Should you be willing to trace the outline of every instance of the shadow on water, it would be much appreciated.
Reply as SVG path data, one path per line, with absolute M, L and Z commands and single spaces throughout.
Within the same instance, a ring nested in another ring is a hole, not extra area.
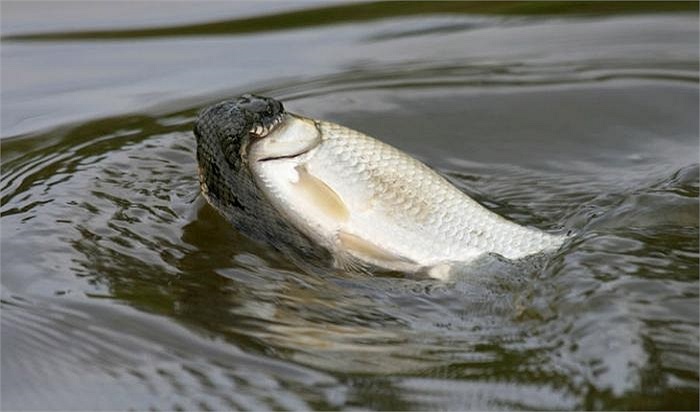
M 459 56 L 448 59 L 389 64 L 347 62 L 333 73 L 298 82 L 279 79 L 262 84 L 256 91 L 285 99 L 287 109 L 365 130 L 427 162 L 471 196 L 508 219 L 549 230 L 570 230 L 576 234 L 556 254 L 517 265 L 500 261 L 446 283 L 393 276 L 346 276 L 338 272 L 305 273 L 269 248 L 247 240 L 200 198 L 191 125 L 201 104 L 94 120 L 2 140 L 2 175 L 0 182 L 2 229 L 2 399 L 7 408 L 114 409 L 450 409 L 698 409 L 698 197 L 698 63 L 685 58 L 662 61 L 592 59 L 587 63 L 481 61 Z M 331 7 L 277 15 L 292 22 L 325 10 L 347 10 L 318 25 L 392 13 L 416 13 L 422 7 L 506 12 L 535 6 L 517 3 L 385 3 Z M 116 36 L 166 36 L 172 28 L 109 32 Z M 615 5 L 654 9 L 659 4 L 640 2 Z M 549 14 L 564 6 L 557 3 L 538 3 Z M 665 3 L 664 7 L 698 8 L 696 3 Z M 211 26 L 232 34 L 232 23 Z M 582 14 L 595 6 L 580 2 Z

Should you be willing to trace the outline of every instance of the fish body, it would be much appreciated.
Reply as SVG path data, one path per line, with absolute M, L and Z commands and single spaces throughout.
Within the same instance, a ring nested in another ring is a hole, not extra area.
M 316 249 L 328 257 L 335 266 L 343 268 L 372 268 L 408 272 L 424 272 L 435 277 L 444 277 L 454 265 L 468 263 L 488 254 L 497 254 L 509 259 L 516 259 L 558 247 L 564 238 L 513 223 L 483 207 L 423 163 L 398 149 L 357 131 L 333 123 L 315 120 L 285 112 L 280 103 L 272 99 L 249 95 L 219 104 L 230 109 L 228 114 L 212 114 L 209 108 L 201 113 L 196 128 L 201 181 L 205 195 L 211 190 L 211 183 L 206 174 L 211 153 L 200 154 L 200 145 L 204 144 L 211 152 L 212 140 L 226 152 L 226 142 L 239 141 L 237 153 L 229 153 L 223 156 L 227 164 L 238 163 L 227 172 L 247 176 L 244 182 L 234 183 L 231 192 L 248 192 L 258 194 L 245 207 L 271 211 L 275 215 L 270 222 L 260 215 L 255 226 L 280 226 L 278 220 L 288 227 L 275 229 L 292 230 L 301 241 L 299 245 L 289 244 L 279 240 L 261 239 L 281 249 Z M 230 206 L 207 195 L 210 202 L 236 225 Z M 210 130 L 233 123 L 243 123 L 234 133 L 224 134 Z M 255 101 L 259 116 L 242 113 Z M 254 119 L 248 123 L 239 119 L 247 116 Z M 260 239 L 255 232 L 248 235 Z

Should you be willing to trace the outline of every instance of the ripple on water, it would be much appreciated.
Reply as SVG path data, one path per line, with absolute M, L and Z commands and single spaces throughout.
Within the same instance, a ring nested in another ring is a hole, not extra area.
M 2 208 L 2 346 L 3 390 L 5 406 L 78 408 L 199 409 L 323 409 L 346 408 L 405 409 L 607 409 L 694 408 L 698 398 L 698 197 L 697 122 L 696 82 L 601 82 L 557 88 L 488 89 L 398 88 L 389 95 L 362 82 L 327 90 L 322 87 L 288 102 L 296 110 L 363 128 L 429 161 L 461 188 L 501 214 L 524 224 L 576 233 L 561 250 L 548 258 L 517 266 L 499 261 L 447 283 L 390 276 L 347 276 L 341 273 L 305 273 L 268 248 L 246 240 L 199 197 L 191 122 L 197 108 L 155 116 L 123 116 L 3 143 Z M 575 119 L 551 120 L 548 110 L 569 105 L 610 122 L 654 124 L 660 135 L 649 139 L 613 128 L 572 125 L 583 142 L 560 132 Z M 673 114 L 633 105 L 660 92 L 690 104 Z M 554 124 L 540 129 L 542 147 L 513 138 L 514 129 L 535 125 Z M 370 110 L 332 111 L 343 101 L 378 101 Z M 468 123 L 475 136 L 454 135 L 466 117 L 457 103 L 472 108 Z M 524 116 L 500 123 L 487 116 L 505 107 Z M 599 145 L 615 137 L 607 155 L 621 154 L 617 164 L 598 156 Z M 425 139 L 431 129 L 445 139 Z M 641 167 L 638 159 L 645 159 L 655 167 Z M 291 94 L 293 84 L 276 90 Z M 603 94 L 611 107 L 599 107 Z M 629 114 L 642 109 L 643 120 Z M 329 78 L 319 82 L 339 85 Z

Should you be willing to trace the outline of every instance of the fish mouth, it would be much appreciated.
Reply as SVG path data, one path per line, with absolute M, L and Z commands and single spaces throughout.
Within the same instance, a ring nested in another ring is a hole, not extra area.
M 300 152 L 286 155 L 272 156 L 261 158 L 254 160 L 257 162 L 268 162 L 276 160 L 280 160 L 291 159 L 298 157 L 307 153 L 314 148 L 307 148 Z

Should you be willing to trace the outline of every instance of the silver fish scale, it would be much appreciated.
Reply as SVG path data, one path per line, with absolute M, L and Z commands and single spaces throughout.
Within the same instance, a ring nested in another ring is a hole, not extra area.
M 371 210 L 385 218 L 357 223 L 356 230 L 367 230 L 366 236 L 376 239 L 397 253 L 420 257 L 427 262 L 463 260 L 485 252 L 497 253 L 509 258 L 518 258 L 559 245 L 564 238 L 545 233 L 539 230 L 520 226 L 501 217 L 478 204 L 424 164 L 399 150 L 361 133 L 333 123 L 319 121 L 323 142 L 308 162 L 314 173 L 336 191 L 354 209 Z

